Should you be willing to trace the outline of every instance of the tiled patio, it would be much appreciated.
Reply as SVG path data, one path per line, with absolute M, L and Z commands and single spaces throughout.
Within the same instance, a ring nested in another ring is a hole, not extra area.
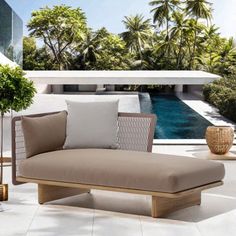
M 235 221 L 236 213 L 236 192 L 235 188 L 236 182 L 236 161 L 224 161 L 226 172 L 225 182 L 223 186 L 203 192 L 202 205 L 193 207 L 178 211 L 170 215 L 165 219 L 154 219 L 150 217 L 150 198 L 143 196 L 130 194 L 106 192 L 96 190 L 89 194 L 67 198 L 59 201 L 55 201 L 45 205 L 38 205 L 37 200 L 37 193 L 36 185 L 27 184 L 19 186 L 14 186 L 10 185 L 9 197 L 9 201 L 4 204 L 5 212 L 1 213 L 0 218 L 0 235 L 8 236 L 39 235 L 47 236 L 56 235 L 99 235 L 146 236 L 161 235 L 170 236 L 181 235 L 214 236 L 235 235 L 236 229 Z M 161 145 L 159 146 L 154 146 L 154 152 L 188 156 L 198 158 L 205 158 L 209 155 L 207 147 L 202 145 L 194 146 L 188 145 L 184 146 L 176 145 Z M 8 166 L 5 173 L 7 178 L 6 182 L 11 183 L 11 170 Z M 231 154 L 236 156 L 236 148 L 234 145 Z

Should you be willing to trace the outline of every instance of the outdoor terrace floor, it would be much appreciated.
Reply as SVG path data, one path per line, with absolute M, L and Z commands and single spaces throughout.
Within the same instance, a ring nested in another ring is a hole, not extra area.
M 101 191 L 92 191 L 92 194 L 86 194 L 52 202 L 50 204 L 40 205 L 37 202 L 37 190 L 36 185 L 30 184 L 26 184 L 18 186 L 9 185 L 9 201 L 4 203 L 5 212 L 0 213 L 0 235 L 9 236 L 38 236 L 81 235 L 108 236 L 112 235 L 125 236 L 151 236 L 158 235 L 173 236 L 177 235 L 190 236 L 216 236 L 235 235 L 236 229 L 235 219 L 236 217 L 236 161 L 223 161 L 226 169 L 226 176 L 224 181 L 224 185 L 207 191 L 203 192 L 202 197 L 202 205 L 193 207 L 178 211 L 169 215 L 166 219 L 154 219 L 150 217 L 150 197 L 121 193 L 116 193 Z M 153 148 L 154 152 L 171 154 L 197 158 L 207 158 L 209 153 L 206 145 L 188 145 L 184 146 L 178 145 L 158 145 Z M 10 167 L 5 167 L 5 182 L 11 183 L 11 171 Z M 236 156 L 236 145 L 231 151 L 232 155 Z
M 130 194 L 108 192 L 95 190 L 90 194 L 86 194 L 52 202 L 45 205 L 39 205 L 37 201 L 37 186 L 32 184 L 26 184 L 14 187 L 11 183 L 11 167 L 5 167 L 5 183 L 9 183 L 9 201 L 4 203 L 5 212 L 0 212 L 0 236 L 53 236 L 87 235 L 102 236 L 110 235 L 117 236 L 151 236 L 158 235 L 173 236 L 177 235 L 206 236 L 216 236 L 235 235 L 236 229 L 235 219 L 236 217 L 236 161 L 230 160 L 225 161 L 226 175 L 223 186 L 205 191 L 202 196 L 202 205 L 181 210 L 169 215 L 166 219 L 154 219 L 150 217 L 150 206 L 151 201 L 150 197 Z M 164 153 L 204 159 L 210 157 L 207 145 L 166 145 L 162 144 L 153 146 L 153 152 Z M 17 115 L 55 111 L 65 109 L 66 105 L 64 100 L 72 98 L 71 95 L 36 95 L 35 102 L 26 112 Z M 120 111 L 135 112 L 139 112 L 139 104 L 137 95 L 120 96 Z M 10 156 L 10 144 L 9 140 L 10 136 L 10 117 L 6 116 L 6 150 L 5 154 Z M 236 145 L 231 150 L 231 156 L 236 156 Z M 86 96 L 73 96 L 73 99 L 86 99 Z M 198 108 L 194 100 L 185 100 Z M 96 99 L 92 95 L 89 99 Z M 99 99 L 103 98 L 100 94 Z

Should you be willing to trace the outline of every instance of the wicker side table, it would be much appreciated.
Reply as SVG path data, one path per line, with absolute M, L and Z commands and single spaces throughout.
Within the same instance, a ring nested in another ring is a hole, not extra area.
M 224 154 L 228 153 L 233 144 L 234 138 L 234 131 L 232 127 L 224 126 L 209 126 L 206 131 L 206 139 L 208 146 L 212 153 L 220 155 L 224 155 Z

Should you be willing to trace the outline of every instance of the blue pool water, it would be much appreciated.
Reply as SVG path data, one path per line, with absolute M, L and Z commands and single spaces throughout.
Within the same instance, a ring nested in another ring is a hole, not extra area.
M 206 128 L 212 124 L 184 103 L 174 95 L 163 95 L 150 94 L 151 102 L 146 100 L 148 99 L 144 97 L 140 99 L 141 103 L 141 108 L 142 112 L 151 113 L 156 114 L 158 119 L 155 131 L 155 139 L 204 139 L 205 135 Z

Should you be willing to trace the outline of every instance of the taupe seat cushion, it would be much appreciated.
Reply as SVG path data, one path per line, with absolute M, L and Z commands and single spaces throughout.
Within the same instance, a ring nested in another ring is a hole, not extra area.
M 65 150 L 52 152 L 41 154 L 25 160 L 20 163 L 19 168 L 20 175 L 23 177 L 38 179 L 86 184 L 133 189 L 173 193 L 185 190 L 199 186 L 222 180 L 225 172 L 223 164 L 216 162 L 191 158 L 149 153 L 117 150 L 99 149 L 75 149 L 73 150 Z

